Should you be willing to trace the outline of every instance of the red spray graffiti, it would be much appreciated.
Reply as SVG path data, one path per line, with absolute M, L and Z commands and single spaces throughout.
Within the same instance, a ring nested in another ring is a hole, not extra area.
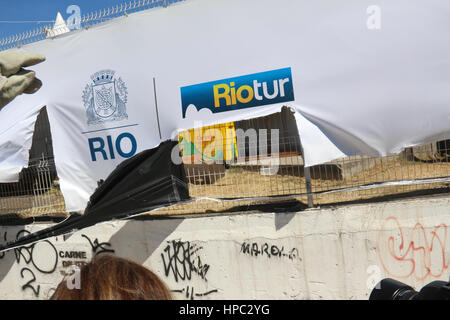
M 397 218 L 390 216 L 384 222 L 378 237 L 378 254 L 382 265 L 384 269 L 390 276 L 398 278 L 407 278 L 412 276 L 419 281 L 429 278 L 442 278 L 445 272 L 449 267 L 449 259 L 446 254 L 447 236 L 447 225 L 442 223 L 427 231 L 421 223 L 417 222 L 414 227 L 406 232 L 404 231 Z

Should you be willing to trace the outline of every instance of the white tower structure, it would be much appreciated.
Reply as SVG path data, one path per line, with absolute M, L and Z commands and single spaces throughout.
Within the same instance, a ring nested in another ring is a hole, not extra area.
M 58 12 L 56 18 L 53 28 L 51 29 L 46 30 L 46 37 L 49 38 L 53 37 L 70 32 L 70 29 L 69 29 L 60 12 Z

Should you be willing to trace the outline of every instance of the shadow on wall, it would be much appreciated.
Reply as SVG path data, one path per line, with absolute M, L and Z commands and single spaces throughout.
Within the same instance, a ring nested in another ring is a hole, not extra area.
M 5 278 L 14 264 L 19 262 L 23 260 L 27 263 L 31 262 L 32 258 L 32 249 L 34 245 L 31 245 L 23 248 L 27 250 L 21 250 L 13 249 L 0 253 L 0 283 Z M 24 226 L 4 226 L 0 228 L 0 242 L 5 243 L 16 239 L 29 233 L 26 231 Z
M 290 223 L 290 221 L 294 218 L 297 213 L 298 212 L 291 212 L 287 213 L 281 212 L 279 213 L 275 213 L 275 227 L 276 231 L 278 231 Z
M 155 251 L 176 229 L 185 219 L 179 218 L 174 218 L 166 217 L 163 219 L 142 217 L 138 219 L 129 220 L 113 235 L 111 237 L 109 242 L 115 250 L 116 254 L 124 258 L 128 258 L 138 263 L 143 264 Z M 139 239 L 139 241 L 130 241 L 130 235 Z M 141 222 L 146 221 L 146 223 Z
M 142 218 L 139 220 L 127 220 L 120 229 L 111 236 L 108 245 L 108 249 L 119 256 L 130 259 L 138 263 L 143 264 L 152 254 L 170 235 L 182 222 L 185 219 L 173 219 L 167 218 L 163 220 L 155 219 L 150 220 L 146 217 L 147 223 L 142 223 Z M 22 266 L 28 267 L 35 266 L 41 273 L 52 273 L 62 266 L 56 255 L 54 260 L 53 258 L 50 266 L 46 265 L 43 269 L 40 262 L 42 256 L 41 251 L 46 251 L 54 255 L 58 253 L 58 242 L 54 242 L 54 237 L 44 240 L 32 244 L 0 253 L 0 282 L 3 281 L 10 271 L 14 264 L 18 263 Z M 0 239 L 2 243 L 14 240 L 29 233 L 24 226 L 4 226 L 0 228 Z M 64 235 L 64 243 L 70 242 L 70 238 L 76 235 L 83 237 L 83 229 L 74 234 L 70 234 Z M 90 227 L 95 230 L 96 226 Z M 38 250 L 33 249 L 38 246 Z M 44 260 L 43 264 L 48 264 Z

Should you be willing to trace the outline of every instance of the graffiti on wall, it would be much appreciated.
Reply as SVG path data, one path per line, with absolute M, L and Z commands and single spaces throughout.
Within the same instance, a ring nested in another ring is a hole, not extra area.
M 172 290 L 172 292 L 183 293 L 187 299 L 193 300 L 196 297 L 203 297 L 219 291 L 216 289 L 210 290 L 203 292 L 196 292 L 195 286 L 192 280 L 200 280 L 204 282 L 207 282 L 208 273 L 210 269 L 210 265 L 204 262 L 204 258 L 200 254 L 204 247 L 189 241 L 172 240 L 168 241 L 161 254 L 165 277 L 175 281 L 177 284 L 182 282 L 186 284 L 182 289 L 178 289 Z M 193 279 L 195 275 L 196 279 Z
M 97 238 L 92 241 L 87 235 L 83 234 L 80 236 L 86 239 L 87 239 L 92 249 L 92 252 L 96 255 L 103 253 L 109 253 L 114 254 L 115 252 L 116 251 L 110 247 L 112 247 L 110 243 L 108 242 L 101 242 L 101 244 Z
M 441 278 L 445 276 L 445 272 L 448 271 L 450 258 L 448 250 L 448 244 L 449 240 L 447 236 L 448 231 L 447 225 L 443 223 L 428 229 L 420 222 L 415 223 L 414 227 L 407 230 L 402 226 L 397 218 L 392 216 L 385 219 L 378 237 L 378 254 L 383 268 L 389 275 L 398 278 L 404 278 L 413 277 L 418 280 L 424 280 L 428 278 Z
M 37 242 L 28 246 L 24 246 L 0 253 L 0 262 L 8 255 L 14 255 L 13 260 L 19 266 L 19 277 L 24 280 L 20 285 L 22 291 L 31 293 L 35 298 L 48 298 L 51 291 L 55 289 L 51 288 L 44 294 L 40 284 L 46 275 L 55 275 L 51 278 L 62 280 L 61 276 L 69 275 L 72 273 L 65 271 L 70 269 L 74 266 L 80 267 L 84 265 L 89 261 L 91 256 L 103 253 L 113 253 L 115 252 L 109 242 L 101 242 L 96 238 L 92 240 L 84 234 L 80 236 L 87 241 L 91 248 L 91 252 L 77 248 L 72 248 L 67 251 L 67 243 L 63 249 L 59 247 L 66 242 L 66 237 L 57 237 Z M 30 233 L 29 231 L 23 229 L 18 231 L 14 236 L 16 240 Z M 3 234 L 3 240 L 6 242 L 9 236 L 6 230 Z M 56 282 L 53 287 L 56 287 L 59 282 Z
M 285 258 L 290 260 L 301 259 L 299 256 L 299 252 L 297 248 L 288 249 L 286 250 L 284 246 L 278 246 L 274 244 L 270 244 L 266 242 L 262 243 L 246 241 L 242 243 L 240 251 L 242 254 L 251 256 L 255 258 L 259 256 L 269 258 L 269 259 L 274 258 Z
M 207 296 L 213 293 L 217 293 L 219 291 L 216 289 L 210 290 L 202 293 L 198 293 L 195 291 L 195 287 L 191 285 L 192 286 L 187 285 L 186 288 L 179 289 L 175 290 L 171 290 L 172 292 L 181 293 L 183 294 L 184 293 L 185 298 L 188 299 L 192 300 L 196 297 L 198 298 Z
M 41 287 L 38 283 L 37 275 L 42 274 L 51 274 L 55 272 L 57 268 L 59 257 L 58 252 L 53 243 L 48 240 L 44 240 L 27 246 L 16 248 L 11 251 L 3 252 L 0 259 L 5 259 L 6 254 L 14 254 L 15 262 L 21 266 L 19 271 L 20 277 L 23 281 L 20 288 L 24 291 L 31 291 L 35 297 L 39 297 L 41 294 Z M 30 233 L 28 230 L 19 230 L 15 235 L 15 239 L 18 239 Z M 4 231 L 3 238 L 4 242 L 8 241 L 8 233 Z

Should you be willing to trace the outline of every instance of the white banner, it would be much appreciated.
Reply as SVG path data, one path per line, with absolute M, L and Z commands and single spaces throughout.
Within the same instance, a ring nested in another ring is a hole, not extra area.
M 200 119 L 204 125 L 261 116 L 276 112 L 285 104 L 295 110 L 307 167 L 348 155 L 363 154 L 377 156 L 400 151 L 404 147 L 450 137 L 450 39 L 447 32 L 450 28 L 450 3 L 446 0 L 380 0 L 375 7 L 372 1 L 360 0 L 325 1 L 257 0 L 191 0 L 170 6 L 132 14 L 96 26 L 25 46 L 26 50 L 44 54 L 48 60 L 35 68 L 44 85 L 38 93 L 13 102 L 10 108 L 22 108 L 44 102 L 47 106 L 51 127 L 56 165 L 68 211 L 83 210 L 98 181 L 105 178 L 117 164 L 142 150 L 154 147 L 178 130 L 190 128 Z
M 9 183 L 19 181 L 19 174 L 22 169 L 28 166 L 29 155 L 29 151 L 31 147 L 35 123 L 42 105 L 42 103 L 26 104 L 26 96 L 18 96 L 15 107 L 11 104 L 4 107 L 0 112 L 0 183 Z

